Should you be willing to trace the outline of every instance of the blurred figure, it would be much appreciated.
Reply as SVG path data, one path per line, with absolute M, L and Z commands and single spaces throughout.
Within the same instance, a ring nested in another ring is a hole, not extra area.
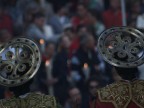
M 104 25 L 98 18 L 98 13 L 95 12 L 97 11 L 91 11 L 89 15 L 90 25 L 92 25 L 93 26 L 95 31 L 95 35 L 98 37 L 96 37 L 98 40 L 99 35 L 105 30 L 105 26 Z
M 138 10 L 137 15 L 136 17 L 137 19 L 135 20 L 135 27 L 137 27 L 138 29 L 144 30 L 144 26 L 143 23 L 144 23 L 144 18 L 143 18 L 144 17 L 144 11 L 142 10 L 142 13 L 140 13 L 140 9 L 143 9 L 144 6 L 144 0 L 142 0 L 142 3 L 140 1 L 137 1 L 135 4 L 137 8 L 136 9 Z M 140 6 L 142 7 L 140 8 Z M 142 6 L 141 6 L 142 5 Z
M 144 13 L 142 14 L 137 17 L 136 24 L 136 28 L 144 30 L 144 24 L 143 26 L 144 22 L 144 18 L 142 17 L 144 17 Z
M 29 25 L 28 30 L 27 28 L 27 33 L 26 33 L 28 37 L 36 40 L 42 39 L 47 40 L 53 37 L 54 33 L 53 35 L 53 31 L 51 27 L 52 26 L 47 25 L 46 22 L 46 18 L 44 14 L 39 12 L 39 13 L 34 14 L 33 17 L 33 23 Z
M 89 8 L 97 11 L 102 12 L 104 8 L 104 0 L 85 0 L 90 2 L 87 3 L 89 4 Z
M 74 39 L 75 39 L 76 35 L 75 31 L 72 26 L 68 26 L 70 27 L 66 27 L 64 30 L 64 35 L 67 35 L 71 41 Z
M 53 68 L 52 66 L 55 53 L 56 46 L 55 43 L 48 41 L 50 42 L 47 42 L 45 50 L 45 55 L 43 55 L 41 65 L 39 70 L 35 78 L 34 82 L 31 87 L 31 91 L 37 91 L 37 90 L 45 94 L 47 94 L 53 95 L 51 94 L 50 94 L 49 89 L 49 87 L 54 85 L 57 81 L 57 79 L 52 77 L 51 76 L 51 80 L 49 76 L 48 77 L 48 72 L 51 72 L 52 75 L 52 68 Z
M 45 52 L 48 58 L 52 58 L 54 56 L 55 50 L 55 43 L 51 42 L 48 42 L 46 46 L 46 51 Z
M 79 37 L 79 39 L 82 35 L 90 33 L 89 29 L 88 31 L 88 26 L 84 24 L 79 24 L 81 25 L 78 25 L 76 30 L 77 34 Z
M 7 42 L 13 38 L 13 37 L 9 31 L 4 29 L 2 30 L 0 30 L 0 42 L 3 43 Z
M 36 3 L 34 1 L 34 3 L 30 0 L 32 3 L 28 3 L 28 4 L 24 9 L 23 11 L 22 9 L 23 13 L 23 22 L 22 23 L 24 27 L 24 30 L 28 30 L 27 29 L 32 22 L 33 24 L 33 15 L 39 12 L 40 10 L 40 6 Z M 24 1 L 20 0 L 20 1 L 16 3 L 23 2 L 21 4 L 20 6 L 17 7 L 21 8 L 19 7 L 21 6 L 22 7 L 21 5 L 22 5 L 23 4 L 27 4 L 28 1 L 26 0 Z M 24 2 L 26 3 L 23 3 Z
M 64 108 L 85 108 L 83 107 L 82 106 L 82 97 L 80 92 L 78 88 L 76 87 L 71 87 L 70 89 L 69 87 L 68 93 L 69 97 L 66 103 Z
M 18 6 L 16 5 L 18 0 L 10 0 L 12 1 L 7 0 L 3 0 L 4 2 L 5 7 L 5 11 L 10 15 L 13 21 L 14 23 L 15 21 L 14 26 L 15 26 L 20 24 L 22 20 L 22 14 L 23 14 L 19 8 L 20 7 L 16 7 Z
M 4 29 L 7 30 L 8 30 L 8 31 L 12 36 L 13 32 L 13 23 L 12 19 L 9 15 L 4 12 L 4 8 L 2 4 L 0 4 L 0 30 Z
M 73 17 L 72 17 L 71 21 L 72 19 L 72 24 L 74 27 L 75 28 L 80 24 L 87 24 L 88 22 L 88 20 L 86 16 L 88 15 L 88 11 L 86 6 L 83 4 L 78 4 L 77 9 L 77 15 Z
M 69 86 L 67 79 L 67 77 L 69 73 L 69 64 L 68 49 L 71 43 L 69 38 L 67 37 L 69 36 L 65 36 L 65 35 L 61 37 L 58 42 L 58 48 L 55 56 L 53 62 L 53 69 L 52 71 L 53 77 L 57 79 L 57 81 L 54 85 L 54 91 L 55 95 L 58 99 L 61 104 L 64 105 L 65 102 L 67 98 L 67 94 L 68 84 Z
M 60 1 L 56 0 L 46 0 L 53 5 L 54 12 L 55 11 L 57 10 L 61 7 L 63 7 L 70 1 L 72 0 L 64 0 Z
M 9 31 L 4 29 L 5 30 L 0 30 L 0 44 L 3 43 L 5 43 L 11 40 L 12 38 L 11 32 L 10 34 Z M 9 92 L 9 90 L 2 86 L 0 86 L 0 99 L 7 98 L 11 96 L 11 92 Z M 5 58 L 5 55 L 1 55 L 4 56 Z M 5 49 L 5 51 L 6 51 L 6 50 Z
M 100 84 L 100 80 L 96 77 L 95 76 L 91 77 L 88 81 L 88 83 L 89 95 L 90 95 L 89 100 L 89 108 L 94 108 L 95 107 L 96 97 L 97 99 L 96 94 L 97 89 L 98 89 L 103 86 Z
M 84 36 L 86 34 L 90 33 L 90 31 L 86 25 L 81 24 L 77 26 L 76 30 L 73 29 L 75 28 L 71 28 L 70 32 L 71 30 L 71 34 L 73 34 L 73 36 L 71 44 L 69 49 L 70 55 L 70 57 L 77 51 L 80 46 L 80 38 Z
M 100 62 L 97 56 L 97 54 L 94 49 L 95 45 L 95 41 L 92 35 L 88 34 L 86 35 L 85 35 L 81 38 L 80 43 L 80 47 L 76 52 L 72 58 L 71 65 L 72 63 L 71 69 L 72 67 L 71 72 L 72 83 L 74 83 L 85 95 L 86 90 L 86 86 L 85 83 L 90 76 L 94 75 L 99 76 L 100 72 L 99 71 L 99 64 Z
M 141 9 L 140 5 L 140 1 L 139 0 L 135 1 L 134 0 L 129 3 L 131 3 L 130 6 L 130 10 L 128 16 L 128 20 L 129 18 L 128 22 L 128 26 L 135 27 L 136 27 L 137 23 L 136 25 L 137 21 L 137 19 L 140 14 Z
M 68 27 L 64 29 L 64 34 L 68 36 L 71 41 L 71 44 L 69 48 L 69 57 L 71 58 L 74 53 L 79 47 L 79 41 L 78 36 L 73 27 Z
M 68 16 L 68 11 L 66 7 L 63 7 L 59 8 L 56 12 L 56 14 L 51 16 L 48 21 L 49 24 L 53 27 L 55 35 L 56 34 L 61 34 L 63 31 L 66 25 L 70 23 Z
M 105 24 L 106 28 L 109 28 L 115 26 L 122 26 L 122 14 L 120 8 L 120 0 L 110 0 L 110 6 L 108 10 L 104 11 L 103 16 L 104 26 Z

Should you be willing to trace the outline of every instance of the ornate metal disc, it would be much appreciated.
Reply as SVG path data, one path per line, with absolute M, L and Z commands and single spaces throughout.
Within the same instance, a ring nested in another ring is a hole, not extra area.
M 112 65 L 119 67 L 126 67 L 124 68 L 134 67 L 138 66 L 144 63 L 144 34 L 137 30 L 137 29 L 126 27 L 115 27 L 108 29 L 103 32 L 100 36 L 98 42 L 98 49 L 100 53 L 104 59 L 106 61 Z
M 1 45 L 0 46 L 0 84 L 4 85 L 9 87 L 16 86 L 20 85 L 30 80 L 36 73 L 39 68 L 41 61 L 41 57 L 39 49 L 37 45 L 31 40 L 24 38 L 17 38 L 5 44 Z

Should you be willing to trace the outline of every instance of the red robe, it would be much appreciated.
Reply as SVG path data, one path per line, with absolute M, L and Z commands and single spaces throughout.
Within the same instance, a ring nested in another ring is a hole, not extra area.
M 144 108 L 144 81 L 142 80 L 135 80 L 137 81 L 130 82 L 124 81 L 120 81 L 112 84 L 100 89 L 97 91 L 98 99 L 97 98 L 95 108 Z

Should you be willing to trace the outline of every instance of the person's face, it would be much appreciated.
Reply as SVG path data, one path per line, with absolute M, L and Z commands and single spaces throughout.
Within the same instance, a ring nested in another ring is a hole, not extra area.
M 89 36 L 88 43 L 87 41 L 87 46 L 89 49 L 93 49 L 95 46 L 95 38 L 94 40 L 93 36 Z
M 53 44 L 49 44 L 46 48 L 46 54 L 49 56 L 53 56 L 55 52 L 55 45 Z
M 67 10 L 65 8 L 61 8 L 58 12 L 59 15 L 61 16 L 65 16 L 67 14 Z
M 80 104 L 81 102 L 81 95 L 80 91 L 76 88 L 73 88 L 73 89 L 69 91 L 70 98 L 72 102 L 78 101 L 76 102 Z
M 116 10 L 119 9 L 120 5 L 120 0 L 110 0 L 110 4 L 111 8 L 116 9 Z
M 69 36 L 64 36 L 62 40 L 62 44 L 61 42 L 63 48 L 67 48 L 66 49 L 70 47 L 71 42 L 69 38 L 67 37 Z
M 84 17 L 86 15 L 87 11 L 83 5 L 79 5 L 77 8 L 77 12 L 80 17 Z
M 96 95 L 96 91 L 98 88 L 99 83 L 95 81 L 91 81 L 89 87 L 89 91 L 92 96 L 95 96 Z
M 82 27 L 78 32 L 79 37 L 80 36 L 84 34 L 87 34 L 88 32 L 88 31 L 86 27 Z
M 64 34 L 68 36 L 69 36 L 69 37 L 71 41 L 74 37 L 76 35 L 73 33 L 71 32 L 73 31 L 65 31 Z
M 43 27 L 45 23 L 45 19 L 46 21 L 45 17 L 39 17 L 41 18 L 36 18 L 35 21 L 36 25 L 40 26 L 38 27 Z

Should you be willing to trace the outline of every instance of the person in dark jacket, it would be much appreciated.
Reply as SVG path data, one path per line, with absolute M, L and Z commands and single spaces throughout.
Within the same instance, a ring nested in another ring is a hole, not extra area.
M 94 49 L 95 45 L 95 41 L 93 37 L 94 36 L 89 35 L 85 35 L 84 37 L 83 35 L 80 41 L 80 47 L 76 52 L 72 58 L 72 73 L 71 71 L 72 78 L 76 83 L 76 85 L 81 89 L 79 90 L 83 90 L 83 87 L 82 86 L 87 79 L 92 75 L 98 75 L 99 73 L 99 64 L 100 62 L 98 56 L 97 58 L 97 54 Z
M 66 36 L 62 36 L 59 40 L 58 46 L 58 50 L 54 58 L 53 65 L 53 69 L 52 71 L 53 77 L 57 79 L 57 81 L 54 85 L 54 93 L 55 95 L 58 99 L 61 104 L 64 105 L 65 102 L 67 97 L 67 92 L 66 94 L 68 87 L 68 83 L 67 79 L 68 71 L 69 70 L 68 67 L 68 61 L 69 63 L 68 54 L 68 49 L 70 45 L 70 41 L 68 37 Z

